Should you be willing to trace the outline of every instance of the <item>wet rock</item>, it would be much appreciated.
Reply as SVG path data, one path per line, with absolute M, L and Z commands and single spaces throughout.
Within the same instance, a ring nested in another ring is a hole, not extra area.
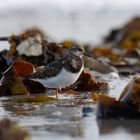
M 18 125 L 18 124 L 8 119 L 4 119 L 0 121 L 0 139 L 3 140 L 31 140 L 31 137 L 28 131 L 19 126 Z
M 43 85 L 38 82 L 33 81 L 28 79 L 24 79 L 23 82 L 26 87 L 28 90 L 30 94 L 34 94 L 45 93 L 46 89 Z
M 93 58 L 88 57 L 84 57 L 84 61 L 85 67 L 90 68 L 88 69 L 92 70 L 105 74 L 109 73 L 114 72 L 118 73 L 116 68 L 106 63 L 101 62 Z
M 134 76 L 136 77 L 133 77 L 124 89 L 121 94 L 119 100 L 117 100 L 108 96 L 104 95 L 98 95 L 98 105 L 97 117 L 100 118 L 128 118 L 132 119 L 137 118 L 135 119 L 140 119 L 140 85 L 140 77 L 138 76 Z
M 83 72 L 78 80 L 79 81 L 79 85 L 78 83 L 77 88 L 75 88 L 76 91 L 85 92 L 89 91 L 88 92 L 104 93 L 108 93 L 109 87 L 108 83 L 104 81 L 95 80 L 95 79 L 93 75 L 90 71 L 87 70 Z
M 25 86 L 23 82 L 23 78 L 20 76 L 23 76 L 33 73 L 34 69 L 32 65 L 30 63 L 23 61 L 15 61 L 3 74 L 2 79 L 0 81 L 0 90 L 1 96 L 12 95 L 10 94 L 15 95 L 20 95 L 24 94 L 25 95 L 29 94 L 29 92 Z M 9 93 L 6 92 L 8 91 Z
M 12 95 L 20 95 L 24 94 L 25 95 L 29 94 L 28 90 L 26 89 L 25 85 L 24 85 L 21 77 L 16 76 L 16 74 L 15 70 L 12 65 L 3 73 L 3 76 L 0 82 L 0 86 L 1 92 L 0 90 L 1 96 L 8 95 L 5 93 L 7 93 L 6 91 L 10 89 L 10 93 L 12 93 Z
M 28 61 L 34 65 L 41 66 L 41 65 L 45 65 L 51 62 L 64 56 L 65 55 L 68 48 L 66 44 L 68 43 L 59 43 L 47 41 L 49 40 L 41 30 L 36 28 L 32 28 L 25 31 L 18 35 L 13 35 L 9 37 L 8 36 L 9 45 L 10 43 L 10 48 L 4 56 L 7 58 L 11 58 L 13 61 L 16 60 L 21 60 Z
M 39 65 L 39 63 L 42 64 L 44 59 L 43 52 L 45 51 L 43 51 L 47 43 L 46 37 L 45 36 L 43 32 L 36 28 L 31 28 L 33 29 L 26 30 L 26 31 L 22 33 L 17 36 L 18 35 L 12 35 L 9 39 L 10 48 L 6 55 L 8 57 L 12 58 L 14 60 L 20 59 L 21 60 L 25 60 L 30 62 L 34 64 L 35 65 Z
M 121 128 L 120 132 L 121 131 L 122 133 L 122 129 L 126 131 L 127 132 L 128 132 L 133 135 L 139 134 L 140 125 L 139 120 L 131 120 L 131 121 L 127 119 L 126 120 L 122 119 L 123 120 L 118 119 L 120 120 L 114 119 L 98 119 L 97 122 L 99 130 L 99 134 L 103 136 L 104 135 L 110 135 L 115 134 L 113 133 L 117 131 Z
M 119 38 L 118 37 L 120 33 L 121 29 L 112 29 L 108 36 L 105 37 L 104 40 L 105 43 L 110 43 L 117 44 L 117 42 Z M 118 38 L 118 39 L 117 40 L 117 38 Z
M 99 95 L 97 109 L 97 118 L 104 119 L 120 119 L 124 118 L 127 119 L 129 118 L 134 119 L 138 119 L 140 118 L 140 114 L 137 109 L 132 107 L 125 103 L 120 101 L 118 101 L 106 95 Z
M 48 63 L 52 63 L 51 62 L 56 60 L 57 59 L 61 58 L 65 56 L 68 49 L 69 48 L 67 48 L 64 46 L 60 44 L 53 42 L 51 42 L 47 44 L 47 50 L 46 54 L 43 54 L 46 56 L 47 60 L 46 60 Z
M 136 109 L 139 111 L 140 111 L 140 77 L 134 77 L 128 84 L 123 91 L 119 99 L 119 101 L 123 102 Z

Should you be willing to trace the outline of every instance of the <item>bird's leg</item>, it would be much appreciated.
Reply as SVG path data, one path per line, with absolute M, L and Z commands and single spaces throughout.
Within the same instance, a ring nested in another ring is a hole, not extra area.
M 60 93 L 64 93 L 64 90 L 61 88 L 57 88 L 59 89 L 55 89 L 57 90 L 57 94 Z
M 56 89 L 56 94 L 55 92 L 56 95 L 57 100 L 58 98 L 58 93 L 62 93 L 63 91 L 62 92 L 61 87 L 60 87 Z
M 58 100 L 58 95 L 59 89 L 56 89 L 55 92 L 56 97 Z

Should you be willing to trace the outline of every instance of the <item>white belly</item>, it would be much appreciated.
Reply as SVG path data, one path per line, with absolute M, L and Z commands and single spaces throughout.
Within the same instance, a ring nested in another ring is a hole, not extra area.
M 56 76 L 51 78 L 45 79 L 30 79 L 36 81 L 37 81 L 44 85 L 45 87 L 50 88 L 63 88 L 71 85 L 76 82 L 80 75 L 83 70 L 83 66 L 82 69 L 77 73 L 73 73 L 69 72 L 64 69 L 62 69 L 60 73 Z

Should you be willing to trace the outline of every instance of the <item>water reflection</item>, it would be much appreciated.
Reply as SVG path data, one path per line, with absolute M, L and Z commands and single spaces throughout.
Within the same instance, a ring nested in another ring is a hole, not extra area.
M 61 135 L 68 135 L 74 137 L 82 137 L 83 135 L 83 129 L 81 111 L 81 107 L 73 106 L 65 105 L 67 106 L 61 106 L 47 105 L 41 110 L 35 113 L 36 116 L 40 115 L 45 117 L 47 124 L 44 125 L 45 129 L 46 130 L 50 132 L 57 133 L 59 133 Z
M 116 133 L 116 131 L 120 129 L 122 130 L 122 129 L 128 133 L 133 134 L 140 134 L 140 121 L 138 120 L 97 120 L 97 122 L 99 130 L 99 135 L 107 135 L 107 134 L 109 135 L 115 133 Z
M 55 125 L 46 125 L 45 128 L 47 131 L 52 132 L 58 133 L 62 135 L 68 135 L 72 137 L 83 137 L 83 130 L 81 122 L 77 123 L 70 123 Z
M 0 107 L 4 110 L 0 112 L 0 116 L 4 114 L 5 110 L 5 115 L 6 115 L 13 120 L 17 121 L 22 126 L 28 129 L 31 134 L 33 135 L 33 139 L 38 140 L 50 139 L 55 140 L 65 139 L 68 140 L 76 140 L 74 139 L 81 140 L 94 140 L 92 139 L 101 140 L 112 140 L 112 136 L 115 140 L 119 137 L 129 140 L 138 140 L 140 135 L 140 121 L 138 120 L 106 120 L 96 119 L 96 105 L 95 108 L 92 104 L 80 105 L 75 104 L 77 105 L 72 104 L 66 100 L 61 101 L 61 104 L 52 104 L 42 103 L 44 104 L 35 103 L 15 102 L 15 100 L 10 100 L 8 99 L 1 101 Z
M 20 122 L 20 124 L 28 129 L 33 135 L 34 136 L 38 137 L 42 132 L 57 135 L 59 134 L 59 136 L 63 135 L 71 137 L 83 137 L 83 133 L 82 108 L 81 106 L 69 105 L 61 105 L 34 103 L 17 102 L 13 99 L 8 99 L 3 101 L 1 106 L 5 111 L 5 115 L 7 115 L 9 119 L 10 118 L 14 119 L 16 121 Z M 36 136 L 36 131 L 38 134 L 38 136 Z
M 8 115 L 15 116 L 30 116 L 33 112 L 39 108 L 39 106 L 38 105 L 28 104 L 18 103 L 18 104 L 14 102 L 12 102 L 9 100 L 6 101 L 8 102 L 4 102 L 3 105 L 4 110 L 10 114 Z

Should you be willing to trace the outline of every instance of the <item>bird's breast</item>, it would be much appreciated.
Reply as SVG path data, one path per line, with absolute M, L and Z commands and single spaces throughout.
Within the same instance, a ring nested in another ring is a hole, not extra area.
M 79 77 L 81 73 L 83 70 L 83 65 L 79 72 L 76 73 L 70 72 L 63 68 L 60 72 L 59 74 L 54 77 L 46 79 L 32 79 L 39 82 L 43 84 L 45 87 L 50 88 L 64 88 L 69 86 L 75 83 Z

